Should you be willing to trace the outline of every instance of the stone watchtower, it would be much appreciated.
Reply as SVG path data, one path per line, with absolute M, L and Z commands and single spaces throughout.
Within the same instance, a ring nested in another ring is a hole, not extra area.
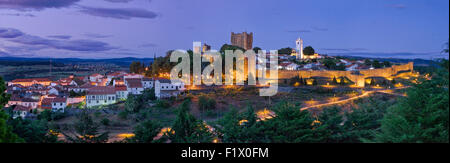
M 253 47 L 253 33 L 252 31 L 249 35 L 247 32 L 240 33 L 236 33 L 232 32 L 231 35 L 231 42 L 233 46 L 237 46 L 245 49 L 246 50 L 251 50 Z

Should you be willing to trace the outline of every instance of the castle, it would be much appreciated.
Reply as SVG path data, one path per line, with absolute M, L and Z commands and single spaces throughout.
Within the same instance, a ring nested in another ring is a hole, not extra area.
M 251 50 L 253 47 L 253 33 L 252 31 L 249 35 L 247 32 L 240 33 L 236 33 L 232 32 L 231 35 L 231 42 L 233 46 L 237 46 L 245 49 L 246 50 Z

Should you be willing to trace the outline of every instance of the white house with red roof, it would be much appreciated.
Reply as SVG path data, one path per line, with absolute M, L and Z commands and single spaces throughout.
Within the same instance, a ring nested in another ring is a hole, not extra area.
M 111 80 L 111 79 L 116 78 L 120 78 L 126 75 L 127 73 L 123 71 L 117 71 L 119 72 L 115 72 L 107 74 L 107 78 Z
M 29 107 L 32 109 L 36 109 L 37 108 L 39 104 L 39 100 L 37 100 L 30 98 L 25 98 L 21 99 L 20 105 L 22 106 Z
M 116 97 L 116 92 L 115 87 L 111 86 L 98 86 L 90 88 L 87 90 L 86 101 L 86 107 L 91 108 L 89 107 L 93 107 L 105 105 L 110 105 L 116 103 L 117 98 Z
M 116 98 L 122 100 L 124 100 L 128 98 L 128 91 L 127 86 L 123 85 L 118 85 L 114 86 L 115 88 L 116 94 Z
M 32 86 L 34 84 L 40 84 L 45 86 L 49 86 L 52 81 L 50 79 L 46 78 L 30 78 L 26 79 L 16 79 L 12 81 L 11 82 L 12 85 L 17 84 L 19 84 L 26 87 Z
M 140 78 L 128 78 L 130 79 L 125 79 L 125 85 L 127 86 L 127 90 L 129 94 L 137 95 L 142 94 L 142 93 L 144 90 L 143 84 L 142 83 L 142 79 Z
M 104 78 L 104 76 L 100 74 L 96 73 L 89 76 L 89 81 L 92 82 L 101 82 L 102 80 L 100 79 Z
M 32 112 L 32 108 L 24 106 L 19 105 L 17 106 L 13 109 L 13 114 L 12 118 L 15 119 L 19 117 L 23 118 L 21 119 L 25 119 L 25 118 L 27 114 Z
M 59 97 L 55 98 L 53 98 L 51 103 L 52 107 L 52 111 L 55 112 L 64 112 L 64 110 L 67 106 L 67 98 Z

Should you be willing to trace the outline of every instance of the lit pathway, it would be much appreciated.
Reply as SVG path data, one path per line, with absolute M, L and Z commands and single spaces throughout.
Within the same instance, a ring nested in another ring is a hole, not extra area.
M 333 105 L 346 103 L 357 99 L 364 98 L 370 95 L 370 94 L 377 93 L 384 93 L 399 96 L 405 96 L 404 94 L 392 93 L 390 89 L 384 89 L 382 90 L 368 91 L 364 93 L 361 95 L 353 97 L 350 98 L 337 101 L 326 103 L 314 105 L 301 108 L 302 112 L 303 110 L 307 110 L 313 108 L 318 108 Z M 409 88 L 407 87 L 402 87 L 393 89 L 394 90 Z

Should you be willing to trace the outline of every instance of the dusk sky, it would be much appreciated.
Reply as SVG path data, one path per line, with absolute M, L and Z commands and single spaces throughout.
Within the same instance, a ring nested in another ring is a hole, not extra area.
M 88 58 L 153 57 L 153 55 L 162 56 L 170 49 L 192 49 L 192 41 L 199 41 L 212 45 L 212 49 L 219 49 L 225 43 L 230 44 L 230 32 L 254 32 L 254 46 L 267 50 L 273 50 L 285 47 L 295 47 L 295 40 L 299 37 L 303 38 L 306 46 L 311 45 L 321 54 L 344 55 L 364 55 L 374 57 L 417 58 L 448 57 L 440 53 L 449 38 L 449 0 L 444 0 L 0 0 L 0 56 L 69 58 L 67 57 Z

